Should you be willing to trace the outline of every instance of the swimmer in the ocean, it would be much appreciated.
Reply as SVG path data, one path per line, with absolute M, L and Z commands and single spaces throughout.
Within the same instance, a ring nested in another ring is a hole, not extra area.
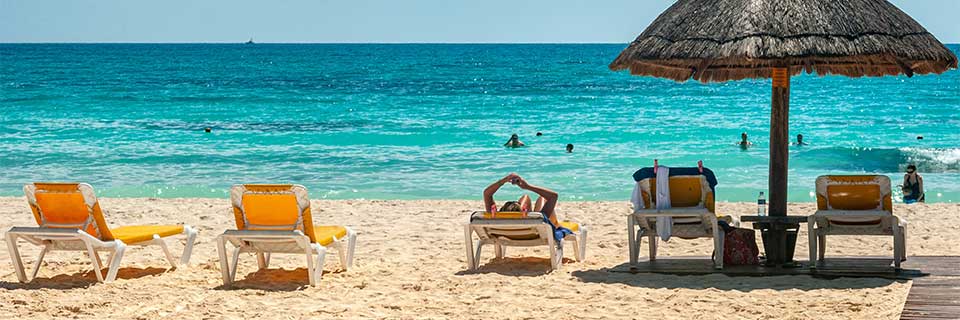
M 799 146 L 807 145 L 808 144 L 803 141 L 803 136 L 802 134 L 798 134 L 797 137 L 797 141 L 793 144 Z
M 543 135 L 542 132 L 537 132 L 536 135 L 538 137 L 542 136 Z
M 517 134 L 513 134 L 509 140 L 504 144 L 505 147 L 509 147 L 514 148 L 521 147 L 525 146 L 525 144 L 519 140 L 518 136 Z
M 752 146 L 752 143 L 748 141 L 748 137 L 746 133 L 744 131 L 741 135 L 741 141 L 736 144 L 742 148 L 740 149 L 746 149 L 751 146 Z
M 211 133 L 212 129 L 210 127 L 206 127 L 204 131 L 207 133 Z
M 567 153 L 572 153 L 574 148 L 574 145 L 572 144 L 568 144 L 567 143 L 566 148 Z

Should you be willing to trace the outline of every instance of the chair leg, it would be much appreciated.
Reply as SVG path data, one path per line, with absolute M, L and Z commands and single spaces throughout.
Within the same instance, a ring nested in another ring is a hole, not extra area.
M 46 253 L 48 252 L 49 248 L 48 246 L 44 246 L 39 254 L 34 266 L 31 277 L 29 278 L 34 279 L 36 278 L 41 265 Z
M 189 265 L 189 261 L 192 255 L 192 251 L 194 246 L 197 234 L 197 231 L 191 227 L 185 224 L 184 228 L 184 232 L 187 236 L 185 247 L 181 257 L 180 264 L 185 266 Z
M 723 260 L 724 252 L 723 243 L 724 232 L 720 230 L 716 220 L 714 220 L 713 223 L 714 252 L 714 269 L 723 269 Z
M 818 262 L 823 262 L 825 259 L 826 237 L 827 236 L 823 234 L 819 234 L 817 235 L 818 239 L 817 247 L 818 251 Z
M 345 270 L 351 268 L 352 268 L 357 240 L 357 233 L 350 229 L 349 228 L 348 233 L 347 251 L 345 264 L 343 265 Z
M 19 282 L 23 283 L 27 282 L 25 271 L 19 251 L 17 243 L 17 236 L 8 233 L 6 236 L 6 240 L 9 254 L 16 274 Z
M 269 252 L 265 252 L 267 253 L 264 253 L 265 258 L 264 265 L 265 268 L 269 268 L 271 257 L 271 253 Z
M 494 244 L 495 253 L 496 259 L 503 259 L 504 255 L 503 248 L 502 244 L 498 241 L 497 240 Z
M 476 269 L 476 266 L 474 258 L 474 252 L 471 227 L 468 225 L 464 225 L 465 235 L 465 241 L 464 243 L 466 251 L 466 261 L 468 270 L 472 270 Z
M 650 262 L 651 261 L 655 261 L 657 256 L 658 244 L 658 238 L 655 234 L 651 234 L 653 235 L 648 236 L 648 241 L 650 242 L 649 247 Z
M 555 241 L 551 236 L 548 242 L 550 249 L 551 266 L 552 270 L 558 270 L 562 262 L 562 243 L 555 242 Z
M 235 249 L 232 255 L 232 267 L 230 270 L 229 278 L 231 283 L 233 282 L 236 276 L 238 269 L 239 256 L 241 252 L 240 248 L 235 248 Z
M 894 240 L 893 250 L 894 248 L 894 265 L 896 270 L 901 270 L 901 264 L 902 260 L 901 253 L 902 252 L 901 247 L 903 244 L 901 241 L 901 229 L 896 225 L 892 227 L 892 231 Z
M 485 242 L 479 239 L 476 243 L 476 250 L 473 256 L 474 265 L 474 269 L 480 268 L 479 267 L 482 248 L 484 246 Z
M 319 245 L 315 245 L 315 250 L 317 255 L 316 259 L 316 263 L 314 267 L 315 273 L 316 273 L 314 277 L 315 281 L 318 282 L 320 281 L 322 277 L 325 260 L 326 251 L 327 251 L 325 247 Z
M 642 240 L 635 232 L 635 218 L 630 214 L 627 218 L 628 250 L 629 258 L 630 265 L 634 265 L 638 264 L 640 244 Z
M 224 285 L 228 285 L 232 282 L 232 278 L 230 276 L 230 268 L 229 263 L 227 259 L 226 248 L 226 242 L 223 236 L 219 236 L 217 240 L 217 246 L 219 258 L 222 280 Z
M 317 282 L 316 275 L 316 271 L 315 273 L 317 267 L 312 256 L 313 252 L 313 244 L 306 244 L 304 247 L 305 255 L 307 264 L 307 268 L 309 283 L 311 286 L 315 286 Z
M 586 226 L 580 225 L 580 233 L 578 241 L 576 244 L 578 245 L 579 249 L 577 253 L 578 257 L 577 260 L 581 262 L 585 260 L 586 247 L 587 241 L 588 230 Z
M 816 269 L 817 261 L 817 235 L 815 225 L 815 220 L 811 217 L 808 221 L 808 232 L 807 230 L 808 240 L 809 266 L 810 269 Z
M 267 265 L 265 256 L 264 252 L 258 251 L 256 254 L 258 266 L 258 270 L 263 270 L 267 268 Z
M 115 251 L 111 255 L 109 267 L 106 279 L 107 283 L 115 280 L 119 269 L 122 258 L 125 252 L 126 246 L 122 241 L 116 240 L 115 243 Z
M 101 270 L 100 260 L 91 243 L 86 243 L 88 254 L 91 261 L 92 267 L 98 281 L 102 283 L 104 280 Z
M 165 255 L 172 268 L 177 268 L 177 261 L 175 260 L 166 243 L 159 235 L 155 234 L 153 236 L 153 243 L 157 244 L 161 248 Z

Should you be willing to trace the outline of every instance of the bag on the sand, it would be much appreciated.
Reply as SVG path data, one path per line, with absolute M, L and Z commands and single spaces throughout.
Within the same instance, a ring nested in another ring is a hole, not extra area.
M 725 233 L 724 242 L 724 249 L 723 261 L 724 265 L 759 265 L 759 249 L 756 242 L 754 229 L 733 228 Z

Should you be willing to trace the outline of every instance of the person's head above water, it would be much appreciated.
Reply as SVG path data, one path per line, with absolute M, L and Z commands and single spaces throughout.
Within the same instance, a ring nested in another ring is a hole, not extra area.
M 746 142 L 748 138 L 747 134 L 748 133 L 744 132 L 741 134 L 741 138 L 742 142 Z
M 524 143 L 519 140 L 518 134 L 514 133 L 515 134 L 512 134 L 510 138 L 504 145 L 504 146 L 509 147 L 519 147 L 524 146 Z
M 536 136 L 538 136 L 538 137 L 543 135 L 542 132 L 538 132 L 537 131 Z
M 803 139 L 803 135 L 802 134 L 798 134 L 797 137 L 797 141 L 798 143 L 802 143 Z
M 906 173 L 910 174 L 911 173 L 915 173 L 917 168 L 915 165 L 911 164 L 906 167 Z
M 566 150 L 568 153 L 572 153 L 574 148 L 574 145 L 572 144 L 567 144 L 566 146 Z

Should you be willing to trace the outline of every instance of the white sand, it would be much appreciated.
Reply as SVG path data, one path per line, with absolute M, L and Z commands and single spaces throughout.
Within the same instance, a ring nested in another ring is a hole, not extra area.
M 191 266 L 170 271 L 157 247 L 128 249 L 118 281 L 110 284 L 96 284 L 84 254 L 60 252 L 49 254 L 40 272 L 40 278 L 28 284 L 17 283 L 5 245 L 0 251 L 0 318 L 188 318 L 224 319 L 257 317 L 287 319 L 314 318 L 379 318 L 574 319 L 629 318 L 702 319 L 897 319 L 910 286 L 908 281 L 845 278 L 826 280 L 802 276 L 759 277 L 691 276 L 609 273 L 602 270 L 627 262 L 625 215 L 629 210 L 626 202 L 561 202 L 560 215 L 586 222 L 591 227 L 586 263 L 567 262 L 559 272 L 549 272 L 546 248 L 509 250 L 507 260 L 493 261 L 491 249 L 481 258 L 485 266 L 477 273 L 465 272 L 462 224 L 469 213 L 481 205 L 476 201 L 314 201 L 316 222 L 348 224 L 360 232 L 354 268 L 341 273 L 335 255 L 328 256 L 324 277 L 318 287 L 308 287 L 302 256 L 276 256 L 271 266 L 284 268 L 257 272 L 253 255 L 242 256 L 236 286 L 222 288 L 214 238 L 225 229 L 235 227 L 227 199 L 101 199 L 110 225 L 178 222 L 190 224 L 200 231 Z M 960 255 L 960 204 L 896 206 L 894 213 L 909 220 L 908 247 L 909 255 Z M 828 255 L 892 255 L 891 237 L 848 237 L 831 240 Z M 0 198 L 0 230 L 35 224 L 23 198 Z M 661 246 L 661 256 L 709 255 L 712 249 L 709 239 L 684 241 L 677 238 Z M 731 214 L 755 212 L 754 203 L 721 203 L 718 211 Z M 796 253 L 801 260 L 807 251 L 805 232 L 801 232 Z M 813 212 L 814 204 L 791 204 L 791 212 Z M 27 264 L 38 251 L 23 243 Z

